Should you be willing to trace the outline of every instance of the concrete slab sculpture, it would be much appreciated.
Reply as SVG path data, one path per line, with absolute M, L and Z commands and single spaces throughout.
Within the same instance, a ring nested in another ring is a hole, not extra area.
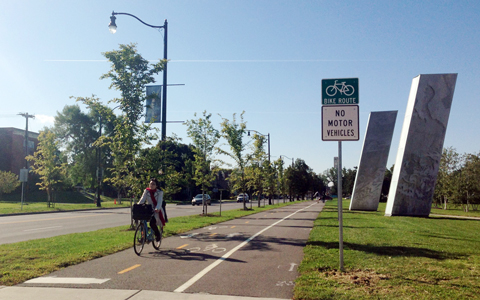
M 359 165 L 354 185 L 350 206 L 349 210 L 372 211 L 377 211 L 379 203 L 386 167 L 397 115 L 397 111 L 381 111 L 379 112 L 371 112 L 369 118 Z
M 456 82 L 457 74 L 428 74 L 418 76 L 413 79 L 403 126 L 385 213 L 386 216 L 406 216 L 429 217 L 439 166 Z

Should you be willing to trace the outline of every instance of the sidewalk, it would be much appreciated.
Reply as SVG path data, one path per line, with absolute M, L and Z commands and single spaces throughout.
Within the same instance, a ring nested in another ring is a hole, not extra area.
M 27 299 L 44 300 L 88 300 L 97 299 L 120 300 L 149 300 L 153 299 L 172 300 L 261 300 L 280 300 L 277 298 L 264 298 L 220 295 L 179 293 L 158 291 L 136 290 L 123 290 L 101 289 L 84 289 L 62 288 L 24 287 L 0 287 L 0 299 L 5 300 L 23 300 Z

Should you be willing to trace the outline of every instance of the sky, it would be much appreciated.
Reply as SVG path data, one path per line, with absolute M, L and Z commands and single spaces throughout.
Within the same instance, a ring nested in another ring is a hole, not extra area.
M 338 141 L 322 141 L 321 114 L 321 80 L 335 78 L 359 78 L 359 141 L 342 141 L 342 166 L 348 169 L 358 166 L 368 119 L 370 112 L 398 110 L 398 114 L 387 167 L 394 165 L 412 79 L 420 74 L 458 73 L 457 81 L 444 146 L 454 148 L 460 153 L 478 153 L 480 149 L 479 127 L 480 97 L 473 87 L 480 87 L 480 1 L 344 0 L 327 1 L 287 0 L 208 0 L 104 1 L 17 0 L 0 2 L 0 127 L 25 128 L 26 119 L 17 113 L 35 114 L 35 119 L 29 119 L 29 130 L 35 132 L 52 125 L 54 116 L 66 106 L 76 104 L 72 97 L 87 97 L 95 95 L 105 103 L 121 94 L 109 88 L 109 79 L 99 80 L 111 67 L 102 52 L 119 49 L 119 44 L 136 43 L 140 55 L 153 62 L 163 57 L 163 31 L 147 27 L 132 17 L 123 15 L 116 16 L 117 32 L 111 35 L 108 28 L 112 11 L 129 13 L 152 25 L 162 25 L 168 19 L 168 84 L 183 84 L 167 88 L 167 121 L 186 121 L 194 118 L 194 114 L 211 113 L 214 125 L 219 129 L 222 118 L 231 119 L 243 113 L 248 128 L 270 136 L 272 159 L 277 159 L 280 155 L 305 161 L 316 173 L 322 173 L 333 166 L 335 156 L 339 156 Z M 182 123 L 168 123 L 166 136 L 177 135 L 186 145 L 191 142 Z M 158 74 L 156 84 L 162 84 L 162 74 Z

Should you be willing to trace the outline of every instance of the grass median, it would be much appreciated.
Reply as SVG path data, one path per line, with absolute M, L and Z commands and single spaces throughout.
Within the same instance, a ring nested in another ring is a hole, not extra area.
M 45 275 L 65 267 L 77 264 L 127 249 L 133 246 L 133 238 L 134 232 L 127 226 L 103 229 L 92 232 L 70 234 L 49 238 L 33 240 L 11 244 L 0 245 L 0 285 L 10 286 L 21 283 L 29 279 Z M 250 210 L 231 210 L 222 212 L 220 217 L 218 213 L 213 213 L 206 216 L 197 215 L 171 218 L 164 232 L 164 236 L 169 236 L 186 232 L 195 229 L 275 208 L 293 204 L 299 202 L 287 202 L 258 208 L 254 207 Z
M 344 272 L 339 272 L 339 265 L 337 201 L 328 201 L 315 223 L 308 242 L 304 250 L 304 258 L 299 268 L 300 275 L 296 281 L 294 299 L 453 299 L 480 298 L 480 220 L 456 219 L 440 216 L 425 218 L 403 217 L 384 217 L 385 203 L 381 203 L 378 212 L 348 211 L 349 201 L 343 202 L 344 250 Z

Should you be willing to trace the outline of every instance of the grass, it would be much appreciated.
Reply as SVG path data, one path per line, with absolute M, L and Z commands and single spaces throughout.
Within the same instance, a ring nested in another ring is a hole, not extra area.
M 11 244 L 0 245 L 0 284 L 9 286 L 21 283 L 29 279 L 45 275 L 62 268 L 80 263 L 133 247 L 133 238 L 134 232 L 126 226 L 104 229 L 92 232 L 72 234 Z M 186 232 L 196 228 L 200 228 L 221 222 L 275 208 L 299 202 L 287 202 L 249 210 L 235 210 L 223 211 L 220 217 L 217 212 L 206 216 L 197 215 L 171 218 L 165 229 L 164 236 L 169 236 Z
M 299 268 L 300 275 L 297 279 L 294 292 L 294 299 L 458 299 L 474 298 L 480 299 L 480 220 L 453 219 L 444 217 L 419 218 L 407 217 L 384 217 L 385 203 L 381 203 L 378 212 L 348 212 L 348 201 L 344 201 L 343 221 L 344 259 L 344 272 L 339 271 L 339 265 L 337 201 L 327 201 L 325 208 L 315 222 L 307 245 L 304 250 L 304 258 Z M 453 210 L 448 214 L 456 214 Z
M 15 214 L 41 212 L 49 212 L 75 210 L 86 209 L 95 209 L 119 207 L 130 207 L 130 199 L 122 199 L 122 203 L 115 204 L 115 199 L 101 195 L 101 208 L 97 208 L 96 204 L 91 199 L 80 193 L 76 192 L 57 191 L 56 202 L 58 203 L 51 204 L 51 208 L 47 206 L 46 197 L 46 192 L 35 192 L 29 193 L 28 202 L 22 205 L 20 202 L 21 197 L 17 195 L 3 195 L 0 204 L 0 215 L 7 214 Z

